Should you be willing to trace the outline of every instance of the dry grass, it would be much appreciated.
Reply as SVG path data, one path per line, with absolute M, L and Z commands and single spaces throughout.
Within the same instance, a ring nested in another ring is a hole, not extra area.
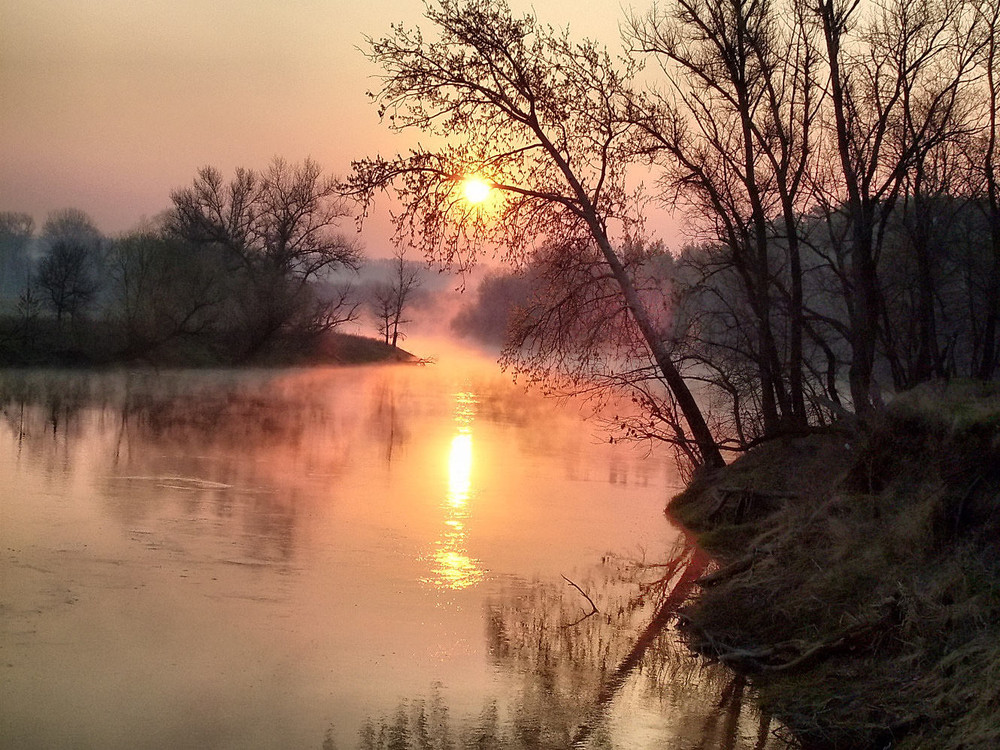
M 961 383 L 947 390 L 929 388 L 901 397 L 872 425 L 851 435 L 831 433 L 762 446 L 716 476 L 702 479 L 674 501 L 672 512 L 702 534 L 700 540 L 726 563 L 755 551 L 755 563 L 746 571 L 706 591 L 688 615 L 690 643 L 753 673 L 765 704 L 794 728 L 807 747 L 852 748 L 891 747 L 1000 748 L 1000 388 Z M 782 671 L 782 664 L 822 643 L 832 646 L 796 668 Z

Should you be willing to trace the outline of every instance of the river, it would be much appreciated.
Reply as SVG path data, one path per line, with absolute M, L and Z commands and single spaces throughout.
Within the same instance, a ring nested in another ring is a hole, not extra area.
M 431 365 L 284 370 L 73 373 L 0 373 L 0 474 L 0 745 L 7 748 L 357 748 L 400 747 L 779 748 L 774 725 L 758 713 L 741 681 L 685 652 L 673 628 L 664 629 L 612 686 L 608 678 L 631 651 L 676 577 L 666 561 L 682 547 L 680 534 L 663 516 L 663 507 L 680 482 L 668 459 L 640 447 L 609 443 L 575 406 L 524 392 L 485 359 L 450 355 Z

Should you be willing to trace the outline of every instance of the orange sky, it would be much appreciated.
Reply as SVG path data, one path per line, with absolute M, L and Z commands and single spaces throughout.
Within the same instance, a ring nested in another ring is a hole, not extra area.
M 0 0 L 0 209 L 32 213 L 38 227 L 50 210 L 74 206 L 89 213 L 104 233 L 117 234 L 168 207 L 170 190 L 189 183 L 199 166 L 213 164 L 228 173 L 236 166 L 264 167 L 275 154 L 296 162 L 310 155 L 328 171 L 343 175 L 353 157 L 404 150 L 416 135 L 394 136 L 382 125 L 365 95 L 375 70 L 357 49 L 366 34 L 381 35 L 392 22 L 420 23 L 423 6 L 418 0 Z M 571 0 L 513 0 L 516 11 L 534 9 L 539 19 L 557 26 L 569 24 L 574 35 L 595 37 L 617 48 L 622 6 L 614 0 L 583 4 Z M 387 243 L 383 220 L 364 232 L 369 253 L 381 256 Z

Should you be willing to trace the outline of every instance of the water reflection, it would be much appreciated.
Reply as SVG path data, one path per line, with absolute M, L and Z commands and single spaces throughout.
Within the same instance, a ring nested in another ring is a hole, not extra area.
M 448 456 L 448 491 L 442 507 L 445 515 L 443 532 L 436 542 L 432 557 L 433 563 L 432 576 L 423 580 L 437 588 L 454 590 L 467 588 L 481 582 L 485 576 L 480 562 L 470 557 L 466 548 L 466 527 L 469 517 L 472 491 L 473 451 L 472 425 L 475 417 L 478 400 L 473 392 L 463 391 L 454 395 L 456 432 L 451 440 Z
M 487 700 L 479 710 L 464 713 L 450 709 L 443 684 L 434 684 L 429 694 L 414 695 L 399 704 L 394 713 L 369 718 L 359 736 L 358 750 L 390 750 L 394 748 L 489 748 L 495 750 L 632 750 L 636 748 L 685 748 L 709 750 L 775 750 L 789 746 L 777 724 L 755 707 L 747 682 L 721 666 L 692 656 L 670 625 L 678 609 L 691 595 L 694 580 L 704 571 L 708 560 L 693 548 L 683 544 L 669 561 L 652 565 L 609 556 L 582 576 L 580 585 L 570 588 L 552 583 L 515 581 L 487 605 L 487 641 L 491 659 L 504 686 L 503 700 Z M 576 617 L 580 596 L 579 591 L 598 603 L 599 613 L 582 620 Z M 634 725 L 630 731 L 621 732 L 622 724 Z
M 667 549 L 677 533 L 662 521 L 662 506 L 673 480 L 666 465 L 594 440 L 575 414 L 513 388 L 498 375 L 442 367 L 146 373 L 0 373 L 0 611 L 0 744 L 13 747 L 220 748 L 318 747 L 332 724 L 328 744 L 350 749 L 369 715 L 371 743 L 409 732 L 414 747 L 463 747 L 467 741 L 490 747 L 566 747 L 586 724 L 592 747 L 672 747 L 666 739 L 697 731 L 672 725 L 703 727 L 711 743 L 733 723 L 712 707 L 721 700 L 701 674 L 659 668 L 660 662 L 691 664 L 655 640 L 622 684 L 608 691 L 608 678 L 652 616 L 653 594 L 640 606 L 611 562 L 589 567 L 608 550 Z M 588 606 L 580 594 L 562 581 L 563 573 L 593 597 L 601 613 L 569 629 Z M 699 686 L 691 694 L 662 684 L 674 674 Z M 753 713 L 741 709 L 735 722 L 743 733 Z

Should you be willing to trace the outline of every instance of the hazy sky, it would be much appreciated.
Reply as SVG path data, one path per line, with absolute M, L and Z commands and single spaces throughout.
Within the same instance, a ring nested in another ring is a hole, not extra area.
M 310 155 L 330 173 L 345 174 L 352 157 L 403 150 L 416 135 L 394 136 L 382 125 L 365 94 L 377 70 L 358 51 L 364 35 L 381 36 L 392 22 L 420 23 L 424 5 L 418 0 L 0 0 L 0 209 L 29 212 L 40 226 L 49 210 L 75 206 L 89 213 L 104 233 L 117 234 L 168 207 L 170 190 L 189 183 L 199 166 L 211 164 L 229 174 L 235 166 L 264 167 L 275 154 L 296 162 Z M 534 9 L 540 20 L 560 26 L 568 23 L 575 37 L 588 36 L 617 47 L 622 6 L 615 0 L 581 3 L 576 0 L 512 0 L 515 11 Z M 365 232 L 369 251 L 378 255 L 386 237 L 378 225 Z

